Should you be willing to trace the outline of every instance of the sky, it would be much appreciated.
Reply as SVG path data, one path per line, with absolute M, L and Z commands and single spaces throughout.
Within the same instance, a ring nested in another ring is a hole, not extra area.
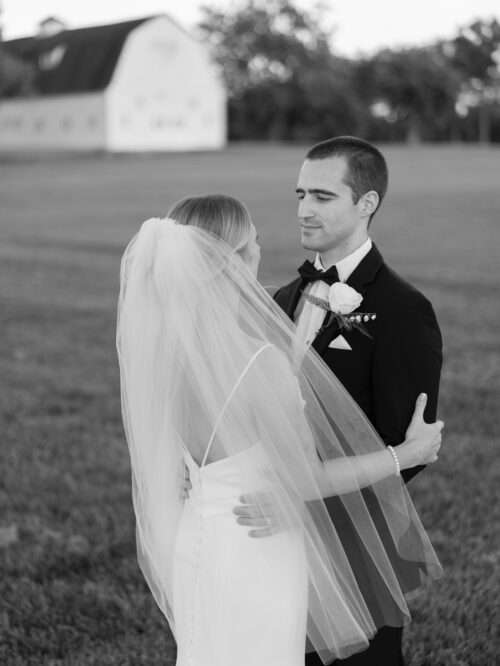
M 336 28 L 332 43 L 338 53 L 351 56 L 363 52 L 368 53 L 383 46 L 395 46 L 426 43 L 437 37 L 448 37 L 454 34 L 458 26 L 463 25 L 478 17 L 500 19 L 500 0 L 421 0 L 411 3 L 398 0 L 326 0 L 325 4 L 331 7 L 331 22 Z M 187 27 L 193 26 L 200 17 L 199 8 L 201 4 L 212 4 L 223 8 L 232 6 L 234 0 L 131 0 L 0 0 L 3 10 L 3 31 L 4 39 L 30 35 L 36 32 L 38 22 L 49 15 L 54 15 L 62 19 L 72 28 L 119 21 L 159 13 L 167 13 Z M 307 8 L 315 4 L 310 0 L 296 0 L 297 5 Z

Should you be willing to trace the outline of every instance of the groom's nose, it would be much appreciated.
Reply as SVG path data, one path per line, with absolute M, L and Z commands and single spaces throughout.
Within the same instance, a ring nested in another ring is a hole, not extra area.
M 298 219 L 308 219 L 314 216 L 314 214 L 311 208 L 309 203 L 306 198 L 299 201 L 298 210 Z

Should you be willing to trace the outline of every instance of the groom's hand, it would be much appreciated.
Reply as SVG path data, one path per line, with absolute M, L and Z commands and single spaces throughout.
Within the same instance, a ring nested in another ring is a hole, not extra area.
M 275 503 L 270 493 L 260 492 L 262 493 L 247 494 L 239 497 L 241 504 L 233 509 L 233 513 L 238 516 L 237 521 L 240 525 L 255 528 L 249 531 L 248 536 L 255 538 L 260 538 L 274 535 L 279 532 L 279 526 L 278 515 L 275 508 Z

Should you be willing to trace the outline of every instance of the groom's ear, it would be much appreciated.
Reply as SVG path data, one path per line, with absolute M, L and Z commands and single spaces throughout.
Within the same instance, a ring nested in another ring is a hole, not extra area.
M 358 203 L 360 211 L 363 216 L 370 217 L 375 213 L 377 209 L 379 204 L 380 198 L 377 192 L 373 190 L 371 190 L 362 195 Z

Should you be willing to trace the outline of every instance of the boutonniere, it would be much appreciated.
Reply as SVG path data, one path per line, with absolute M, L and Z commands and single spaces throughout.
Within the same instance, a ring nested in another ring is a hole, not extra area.
M 305 299 L 329 312 L 318 334 L 324 330 L 335 321 L 341 329 L 349 330 L 356 329 L 368 337 L 372 337 L 364 328 L 363 324 L 376 319 L 376 313 L 360 312 L 352 313 L 362 304 L 363 298 L 355 289 L 344 283 L 340 282 L 336 282 L 329 287 L 328 301 L 307 294 Z

